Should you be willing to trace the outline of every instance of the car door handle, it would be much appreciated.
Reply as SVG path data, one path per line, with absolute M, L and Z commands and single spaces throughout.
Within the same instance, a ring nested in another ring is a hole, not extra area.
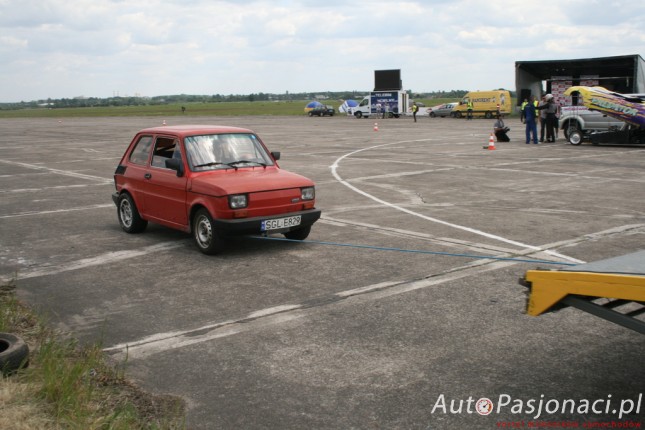
M 152 175 L 150 173 L 146 173 L 144 176 L 145 179 L 151 179 Z

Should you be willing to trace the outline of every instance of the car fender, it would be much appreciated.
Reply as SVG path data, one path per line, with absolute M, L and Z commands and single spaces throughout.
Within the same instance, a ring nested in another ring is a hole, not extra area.
M 145 220 L 148 220 L 145 209 L 144 200 L 140 194 L 129 187 L 123 185 L 118 191 L 119 196 L 124 193 L 129 194 L 133 201 L 138 211 L 141 218 Z M 118 208 L 118 202 L 115 201 L 116 203 Z

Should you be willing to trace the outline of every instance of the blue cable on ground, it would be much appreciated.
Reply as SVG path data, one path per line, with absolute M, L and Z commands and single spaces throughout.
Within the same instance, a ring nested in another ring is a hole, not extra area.
M 533 263 L 568 266 L 575 266 L 575 263 L 557 262 L 545 260 L 515 258 L 507 257 L 486 256 L 467 254 L 463 254 L 421 250 L 412 250 L 397 248 L 372 246 L 366 245 L 349 244 L 332 242 L 309 240 L 303 241 L 284 238 L 264 236 L 249 236 L 252 238 L 266 240 L 290 242 L 315 244 L 365 249 L 369 249 L 383 251 L 389 251 L 437 255 L 468 258 L 475 259 L 486 259 L 504 261 L 509 261 L 525 263 Z

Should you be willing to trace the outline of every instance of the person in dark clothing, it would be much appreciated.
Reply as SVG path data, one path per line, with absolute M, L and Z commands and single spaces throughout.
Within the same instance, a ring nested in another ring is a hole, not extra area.
M 511 128 L 506 127 L 501 114 L 497 114 L 497 120 L 494 125 L 494 132 L 498 142 L 509 142 L 510 138 L 508 137 L 507 133 Z
M 555 142 L 555 129 L 557 120 L 556 116 L 557 110 L 557 104 L 554 102 L 553 95 L 547 93 L 544 98 L 546 102 L 537 108 L 545 111 L 544 119 L 546 130 L 546 142 Z
M 524 109 L 524 115 L 526 126 L 526 144 L 530 144 L 531 138 L 531 132 L 533 137 L 533 143 L 538 144 L 536 119 L 537 115 L 537 112 L 535 104 L 535 97 L 531 95 L 531 99 Z

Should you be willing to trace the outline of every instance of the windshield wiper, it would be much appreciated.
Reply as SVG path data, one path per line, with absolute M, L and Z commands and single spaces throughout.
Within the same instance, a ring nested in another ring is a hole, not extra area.
M 223 166 L 227 166 L 236 170 L 239 169 L 234 165 L 235 163 L 236 162 L 230 163 L 214 162 L 210 162 L 208 163 L 200 164 L 192 167 L 195 167 L 193 168 L 207 167 L 223 165 Z
M 256 164 L 266 168 L 267 165 L 264 163 L 256 161 L 248 160 L 238 160 L 227 164 L 233 166 L 235 166 L 239 164 Z
M 260 165 L 266 168 L 266 164 L 257 161 L 245 160 L 239 160 L 228 163 L 216 162 L 210 162 L 193 166 L 195 168 L 207 167 L 223 165 L 223 166 L 227 166 L 236 170 L 238 169 L 238 164 L 255 164 Z
M 216 165 L 222 165 L 225 163 L 217 162 L 210 162 L 206 163 L 193 166 L 194 168 L 207 167 L 213 166 Z

